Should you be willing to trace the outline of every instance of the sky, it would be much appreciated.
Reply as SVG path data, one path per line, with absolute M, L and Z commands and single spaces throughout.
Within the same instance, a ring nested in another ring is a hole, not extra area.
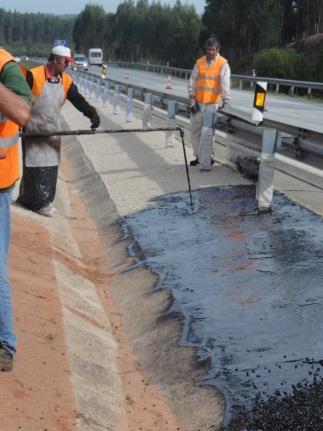
M 101 4 L 107 12 L 115 12 L 118 4 L 124 2 L 121 0 L 68 0 L 70 1 L 62 0 L 56 0 L 53 2 L 49 2 L 45 0 L 0 0 L 0 8 L 4 8 L 6 10 L 16 10 L 19 12 L 31 12 L 35 13 L 39 12 L 44 13 L 51 13 L 59 15 L 64 14 L 79 14 L 87 3 Z M 202 14 L 204 10 L 205 0 L 180 0 L 184 4 L 194 4 L 195 8 L 198 13 Z M 177 0 L 159 0 L 163 4 L 173 5 Z

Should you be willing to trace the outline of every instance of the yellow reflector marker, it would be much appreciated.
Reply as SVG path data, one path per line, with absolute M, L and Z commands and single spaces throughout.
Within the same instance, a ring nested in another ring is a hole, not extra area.
M 107 74 L 107 67 L 106 65 L 102 65 L 101 72 L 101 77 L 102 79 L 106 78 Z
M 253 106 L 252 113 L 252 119 L 257 125 L 262 123 L 263 121 L 263 113 L 265 108 L 265 104 L 267 89 L 267 82 L 257 81 L 255 86 L 255 90 Z
M 256 96 L 255 106 L 258 107 L 264 107 L 265 103 L 265 93 L 257 93 Z

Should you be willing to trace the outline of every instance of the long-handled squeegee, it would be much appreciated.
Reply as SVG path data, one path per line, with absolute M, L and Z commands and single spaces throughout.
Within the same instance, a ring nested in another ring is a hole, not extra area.
M 61 131 L 45 133 L 29 133 L 21 132 L 20 135 L 23 138 L 42 138 L 54 136 L 77 136 L 84 135 L 107 134 L 132 133 L 154 132 L 163 131 L 179 131 L 182 143 L 188 186 L 190 198 L 190 204 L 193 208 L 193 203 L 189 171 L 186 152 L 184 137 L 184 130 L 179 126 L 177 127 L 151 128 L 124 129 L 89 129 L 81 130 Z

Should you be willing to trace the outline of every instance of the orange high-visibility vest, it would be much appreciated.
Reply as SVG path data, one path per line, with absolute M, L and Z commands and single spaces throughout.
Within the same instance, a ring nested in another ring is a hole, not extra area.
M 26 78 L 28 70 L 24 65 L 19 64 L 20 69 L 24 77 Z
M 0 153 L 5 155 L 5 159 L 0 159 L 0 189 L 6 189 L 13 185 L 19 178 L 19 147 L 18 143 L 19 139 L 19 126 L 5 117 L 0 112 Z M 8 52 L 3 49 L 0 49 L 0 74 L 7 62 L 14 61 L 14 58 Z
M 46 72 L 45 67 L 46 66 L 43 65 L 32 68 L 30 70 L 33 76 L 33 85 L 32 87 L 33 101 L 34 103 L 37 99 L 42 93 L 43 89 L 46 79 Z M 64 72 L 62 74 L 62 79 L 61 83 L 63 86 L 64 90 L 65 98 L 67 97 L 67 93 L 73 81 L 70 75 L 69 75 Z
M 197 102 L 207 104 L 219 104 L 221 101 L 221 91 L 220 80 L 221 70 L 223 66 L 227 61 L 223 56 L 218 55 L 215 60 L 211 66 L 208 65 L 206 59 L 206 55 L 197 60 L 198 75 L 196 80 L 195 89 L 195 97 Z

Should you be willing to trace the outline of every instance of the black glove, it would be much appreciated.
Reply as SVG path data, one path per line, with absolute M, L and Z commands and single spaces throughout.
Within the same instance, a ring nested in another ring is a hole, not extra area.
M 90 119 L 91 123 L 91 129 L 95 129 L 99 127 L 100 123 L 100 118 L 95 108 L 91 106 L 87 111 L 86 116 Z
M 195 104 L 191 106 L 190 111 L 192 115 L 193 113 L 193 115 L 200 111 L 200 106 L 198 102 L 195 102 Z
M 222 101 L 222 102 L 219 106 L 219 110 L 223 110 L 224 108 L 228 107 L 229 103 L 226 101 Z

